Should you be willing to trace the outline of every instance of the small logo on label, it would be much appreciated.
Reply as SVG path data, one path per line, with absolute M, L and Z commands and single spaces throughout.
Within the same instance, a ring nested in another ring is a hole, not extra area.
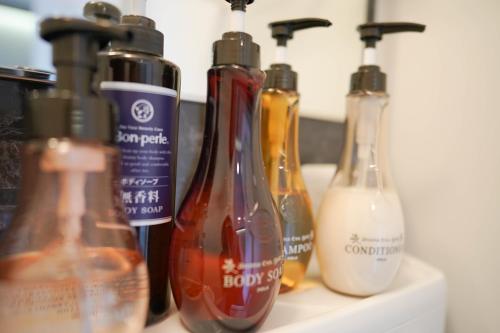
M 234 262 L 233 259 L 225 259 L 222 268 L 224 270 L 225 274 L 232 274 L 230 273 L 237 274 L 238 272 L 238 271 Z
M 154 115 L 154 108 L 152 104 L 148 101 L 143 99 L 140 99 L 135 102 L 132 106 L 131 111 L 133 118 L 137 121 L 141 123 L 146 123 L 150 121 L 153 117 Z

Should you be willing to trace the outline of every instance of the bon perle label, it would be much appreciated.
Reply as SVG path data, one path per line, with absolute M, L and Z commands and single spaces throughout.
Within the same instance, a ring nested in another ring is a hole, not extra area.
M 177 91 L 162 87 L 136 83 L 107 81 L 100 84 L 103 95 L 114 101 L 119 108 L 119 125 L 116 139 L 122 154 L 122 199 L 128 216 L 132 226 L 147 226 L 165 223 L 172 221 L 173 210 L 172 203 L 172 173 L 173 161 L 172 146 L 175 122 L 175 114 L 177 106 Z

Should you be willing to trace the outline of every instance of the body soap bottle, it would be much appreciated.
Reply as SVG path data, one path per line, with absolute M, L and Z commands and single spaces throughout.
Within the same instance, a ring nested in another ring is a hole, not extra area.
M 313 245 L 313 215 L 309 196 L 305 187 L 301 172 L 298 148 L 299 112 L 299 94 L 297 90 L 297 73 L 293 71 L 287 61 L 286 53 L 288 40 L 292 39 L 295 31 L 316 27 L 327 27 L 332 24 L 327 20 L 309 18 L 274 22 L 269 25 L 272 30 L 272 37 L 276 39 L 278 43 L 275 62 L 266 72 L 267 76 L 262 97 L 262 146 L 265 169 L 271 192 L 281 216 L 285 258 L 284 269 L 281 285 L 281 292 L 289 291 L 296 287 L 304 277 L 311 256 Z
M 3 333 L 77 332 L 86 333 L 141 333 L 145 323 L 148 298 L 148 279 L 146 266 L 140 253 L 134 231 L 129 225 L 121 201 L 115 199 L 121 185 L 115 181 L 119 158 L 119 150 L 110 144 L 114 141 L 115 118 L 113 107 L 92 89 L 98 49 L 112 40 L 129 40 L 128 31 L 77 19 L 46 19 L 41 26 L 41 36 L 53 44 L 54 64 L 57 70 L 56 89 L 47 93 L 33 95 L 27 115 L 27 131 L 29 139 L 23 148 L 21 194 L 13 222 L 0 241 L 0 321 Z
M 399 268 L 403 253 L 404 239 L 404 220 L 399 198 L 391 178 L 387 153 L 388 125 L 386 82 L 386 76 L 375 63 L 375 44 L 382 39 L 383 34 L 407 31 L 423 31 L 425 27 L 421 25 L 408 23 L 369 23 L 360 26 L 361 39 L 366 43 L 363 56 L 363 64 L 352 77 L 350 92 L 347 97 L 347 106 L 346 137 L 341 161 L 337 172 L 320 206 L 316 230 L 316 245 L 323 281 L 331 289 L 350 295 L 365 296 L 376 294 L 386 289 L 392 282 Z
M 158 322 L 167 316 L 170 303 L 170 296 L 168 270 L 168 259 L 175 207 L 176 166 L 180 78 L 180 71 L 177 66 L 163 58 L 164 35 L 155 29 L 155 22 L 144 16 L 146 1 L 132 1 L 128 0 L 128 14 L 122 17 L 120 26 L 131 30 L 135 37 L 132 41 L 126 42 L 115 41 L 111 43 L 109 48 L 99 54 L 99 76 L 101 91 L 104 96 L 108 97 L 119 106 L 119 124 L 117 140 L 122 153 L 121 180 L 123 189 L 122 197 L 131 225 L 135 227 L 140 245 L 148 267 L 151 293 L 148 315 L 148 325 Z M 86 17 L 104 20 L 119 21 L 119 12 L 111 5 L 100 2 L 87 4 L 85 11 Z
M 243 21 L 246 4 L 252 0 L 232 0 L 233 30 L 224 34 L 222 40 L 215 41 L 213 66 L 208 72 L 208 94 L 204 140 L 199 163 L 190 188 L 180 208 L 172 238 L 170 269 L 173 295 L 183 323 L 193 332 L 205 333 L 216 332 L 253 332 L 259 328 L 269 313 L 279 291 L 282 266 L 283 247 L 279 217 L 265 178 L 261 149 L 260 126 L 260 101 L 265 75 L 260 69 L 260 57 L 259 46 L 253 42 L 251 36 L 243 32 Z

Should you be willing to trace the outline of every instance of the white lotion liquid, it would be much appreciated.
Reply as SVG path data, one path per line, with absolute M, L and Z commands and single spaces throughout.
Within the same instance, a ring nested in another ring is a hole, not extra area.
M 359 296 L 369 296 L 385 290 L 392 282 L 399 268 L 403 253 L 404 241 L 404 220 L 398 194 L 394 191 L 382 191 L 375 189 L 348 187 L 333 187 L 327 191 L 320 208 L 316 228 L 316 241 L 317 253 L 324 283 L 331 289 L 347 294 Z

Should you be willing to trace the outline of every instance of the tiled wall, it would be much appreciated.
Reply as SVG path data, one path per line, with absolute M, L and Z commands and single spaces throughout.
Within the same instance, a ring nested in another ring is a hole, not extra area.
M 197 164 L 203 138 L 205 108 L 204 104 L 189 102 L 182 102 L 180 115 L 179 134 L 177 192 L 177 207 L 187 190 Z M 343 123 L 332 122 L 306 118 L 301 118 L 300 127 L 300 154 L 302 164 L 315 163 L 337 163 L 340 157 L 344 128 Z

